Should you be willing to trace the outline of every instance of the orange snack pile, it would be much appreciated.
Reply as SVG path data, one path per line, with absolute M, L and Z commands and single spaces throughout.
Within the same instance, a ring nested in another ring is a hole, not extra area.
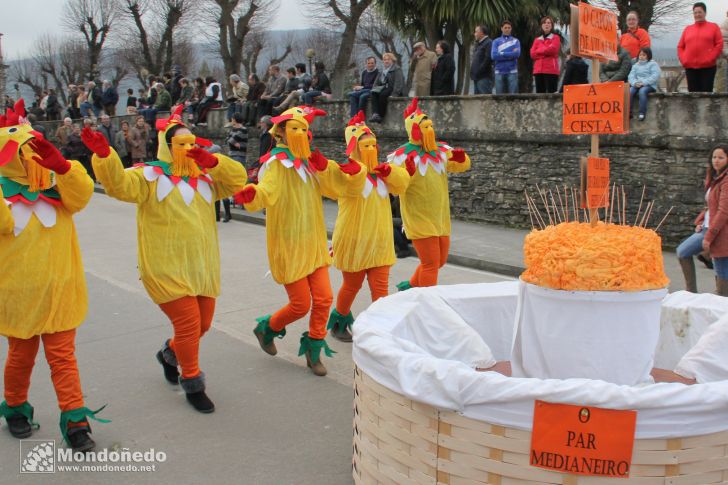
M 660 238 L 655 231 L 638 227 L 599 223 L 593 228 L 589 223 L 567 222 L 531 232 L 524 240 L 524 255 L 526 270 L 520 277 L 526 282 L 551 289 L 583 291 L 639 291 L 666 288 L 670 282 L 664 272 Z

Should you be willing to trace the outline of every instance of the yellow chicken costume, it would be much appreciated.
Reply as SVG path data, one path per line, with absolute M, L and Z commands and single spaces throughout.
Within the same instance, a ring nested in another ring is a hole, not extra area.
M 365 114 L 361 111 L 350 120 L 345 130 L 346 153 L 350 163 L 363 165 L 366 175 L 365 180 L 335 186 L 339 209 L 333 236 L 333 251 L 334 265 L 343 272 L 343 284 L 338 293 L 335 307 L 331 312 L 328 328 L 338 340 L 351 342 L 350 328 L 354 321 L 351 306 L 366 277 L 370 289 L 372 301 L 388 295 L 389 270 L 396 260 L 394 247 L 393 224 L 389 194 L 399 195 L 406 190 L 410 182 L 410 176 L 404 168 L 378 162 L 378 148 L 376 136 L 365 123 Z
M 206 395 L 204 374 L 199 367 L 199 346 L 201 338 L 211 327 L 216 298 L 220 291 L 220 265 L 217 229 L 215 222 L 214 201 L 230 196 L 244 186 L 247 178 L 242 165 L 220 154 L 214 155 L 195 145 L 211 146 L 210 142 L 195 137 L 181 121 L 181 105 L 169 119 L 158 120 L 158 160 L 137 165 L 125 171 L 120 159 L 100 133 L 84 130 L 82 140 L 94 154 L 92 161 L 95 173 L 109 196 L 137 205 L 138 251 L 138 264 L 141 280 L 151 298 L 169 318 L 174 328 L 174 338 L 167 341 L 157 355 L 157 359 L 163 366 L 165 377 L 170 383 L 181 385 L 188 401 L 196 410 L 206 413 L 214 412 L 214 405 Z
M 317 150 L 311 154 L 309 125 L 316 116 L 326 115 L 325 112 L 307 107 L 294 107 L 272 119 L 273 125 L 270 132 L 278 141 L 277 146 L 261 158 L 258 185 L 247 185 L 242 192 L 236 195 L 236 201 L 250 211 L 266 209 L 267 247 L 271 272 L 275 281 L 284 285 L 290 302 L 274 314 L 258 318 L 254 332 L 263 351 L 274 356 L 277 352 L 273 339 L 285 337 L 287 325 L 303 317 L 311 311 L 308 331 L 303 333 L 300 343 L 299 355 L 305 355 L 309 366 L 316 375 L 323 376 L 327 372 L 320 358 L 322 349 L 329 358 L 334 354 L 325 341 L 327 316 L 333 299 L 328 270 L 331 260 L 328 248 L 322 201 L 322 196 L 335 197 L 339 186 L 364 179 L 365 175 L 358 165 L 345 168 L 326 158 Z
M 448 182 L 447 173 L 460 173 L 469 170 L 472 161 L 462 149 L 453 148 L 442 142 L 436 142 L 435 134 L 432 122 L 418 107 L 418 98 L 414 98 L 404 112 L 405 125 L 409 139 L 407 143 L 388 155 L 388 161 L 398 166 L 405 165 L 412 178 L 408 188 L 401 196 L 401 208 L 403 223 L 407 237 L 411 239 L 421 261 L 410 281 L 403 281 L 397 285 L 400 291 L 413 287 L 420 287 L 437 285 L 439 269 L 446 263 L 449 250 L 451 227 Z
M 41 339 L 61 412 L 60 426 L 63 437 L 75 450 L 86 451 L 94 447 L 87 420 L 98 413 L 85 407 L 75 355 L 75 333 L 87 314 L 87 293 L 83 266 L 73 216 L 85 207 L 93 194 L 93 182 L 79 162 L 66 160 L 54 146 L 31 128 L 25 120 L 24 102 L 20 100 L 0 121 L 0 252 L 3 269 L 0 279 L 0 333 L 8 338 L 8 351 L 4 376 L 4 400 L 0 407 L 0 415 L 6 419 L 11 434 L 19 438 L 29 437 L 37 425 L 32 421 L 34 410 L 27 400 L 31 376 Z

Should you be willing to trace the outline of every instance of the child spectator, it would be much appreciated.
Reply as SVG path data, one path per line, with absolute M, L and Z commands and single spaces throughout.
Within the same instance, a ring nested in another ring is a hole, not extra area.
M 634 98 L 639 96 L 639 113 L 638 117 L 639 121 L 645 120 L 647 109 L 647 94 L 657 91 L 661 71 L 659 66 L 652 58 L 652 52 L 649 47 L 645 47 L 640 50 L 638 58 L 638 62 L 633 66 L 628 77 L 630 88 L 631 99 L 630 106 L 630 117 L 633 114 Z

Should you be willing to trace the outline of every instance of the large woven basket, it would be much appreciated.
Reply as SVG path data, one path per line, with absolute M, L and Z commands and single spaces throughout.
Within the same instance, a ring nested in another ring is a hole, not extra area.
M 353 477 L 356 484 L 366 485 L 387 484 L 499 485 L 516 484 L 604 484 L 677 485 L 728 484 L 728 432 L 678 439 L 652 439 L 635 441 L 630 479 L 614 479 L 563 474 L 529 466 L 530 432 L 489 424 L 413 401 L 382 386 L 359 369 L 355 367 L 355 409 L 353 427 Z

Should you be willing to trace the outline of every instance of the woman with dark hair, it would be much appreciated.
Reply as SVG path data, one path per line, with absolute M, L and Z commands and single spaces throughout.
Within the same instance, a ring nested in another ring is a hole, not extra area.
M 533 72 L 536 86 L 536 93 L 553 93 L 557 92 L 559 73 L 560 75 L 559 56 L 561 45 L 561 38 L 558 34 L 554 33 L 554 20 L 551 16 L 546 16 L 541 19 L 541 35 L 534 40 L 530 52 L 531 57 L 534 62 Z
M 645 120 L 647 109 L 647 94 L 657 91 L 661 71 L 659 66 L 652 58 L 652 50 L 648 47 L 642 47 L 638 57 L 638 62 L 633 66 L 629 74 L 628 79 L 630 86 L 631 101 L 630 104 L 630 117 L 633 114 L 634 98 L 639 96 L 639 121 Z
M 324 94 L 331 94 L 330 82 L 328 77 L 325 72 L 325 66 L 323 62 L 317 61 L 314 66 L 315 67 L 310 90 L 302 95 L 302 99 L 304 104 L 309 106 L 313 104 L 315 98 L 322 96 Z
M 706 177 L 704 184 L 706 207 L 697 217 L 694 222 L 695 229 L 693 234 L 681 242 L 676 251 L 677 256 L 685 279 L 685 286 L 687 291 L 697 293 L 697 287 L 695 267 L 693 256 L 695 256 L 709 268 L 715 268 L 718 294 L 728 297 L 728 270 L 728 232 L 722 230 L 728 220 L 728 188 L 726 187 L 725 168 L 728 163 L 728 145 L 717 145 L 711 152 L 711 157 L 708 163 Z M 703 254 L 711 254 L 722 261 L 717 260 L 712 261 Z M 709 231 L 711 235 L 707 243 L 705 242 Z M 720 271 L 717 266 L 720 265 Z
M 437 63 L 432 74 L 431 93 L 433 96 L 442 95 L 454 95 L 454 85 L 455 65 L 450 46 L 446 41 L 441 40 L 436 43 L 435 51 L 437 55 Z
M 722 52 L 723 46 L 723 39 L 720 27 L 716 24 L 705 20 L 707 8 L 704 2 L 698 2 L 693 5 L 693 15 L 695 23 L 686 27 L 683 32 L 677 47 L 679 60 L 685 69 L 689 92 L 712 92 L 715 78 L 717 61 Z
M 214 77 L 210 76 L 205 78 L 205 83 L 206 87 L 204 92 L 205 96 L 199 104 L 197 108 L 197 119 L 196 123 L 202 125 L 206 125 L 207 114 L 212 109 L 219 108 L 222 106 L 223 100 L 222 87 L 220 83 L 216 81 Z

